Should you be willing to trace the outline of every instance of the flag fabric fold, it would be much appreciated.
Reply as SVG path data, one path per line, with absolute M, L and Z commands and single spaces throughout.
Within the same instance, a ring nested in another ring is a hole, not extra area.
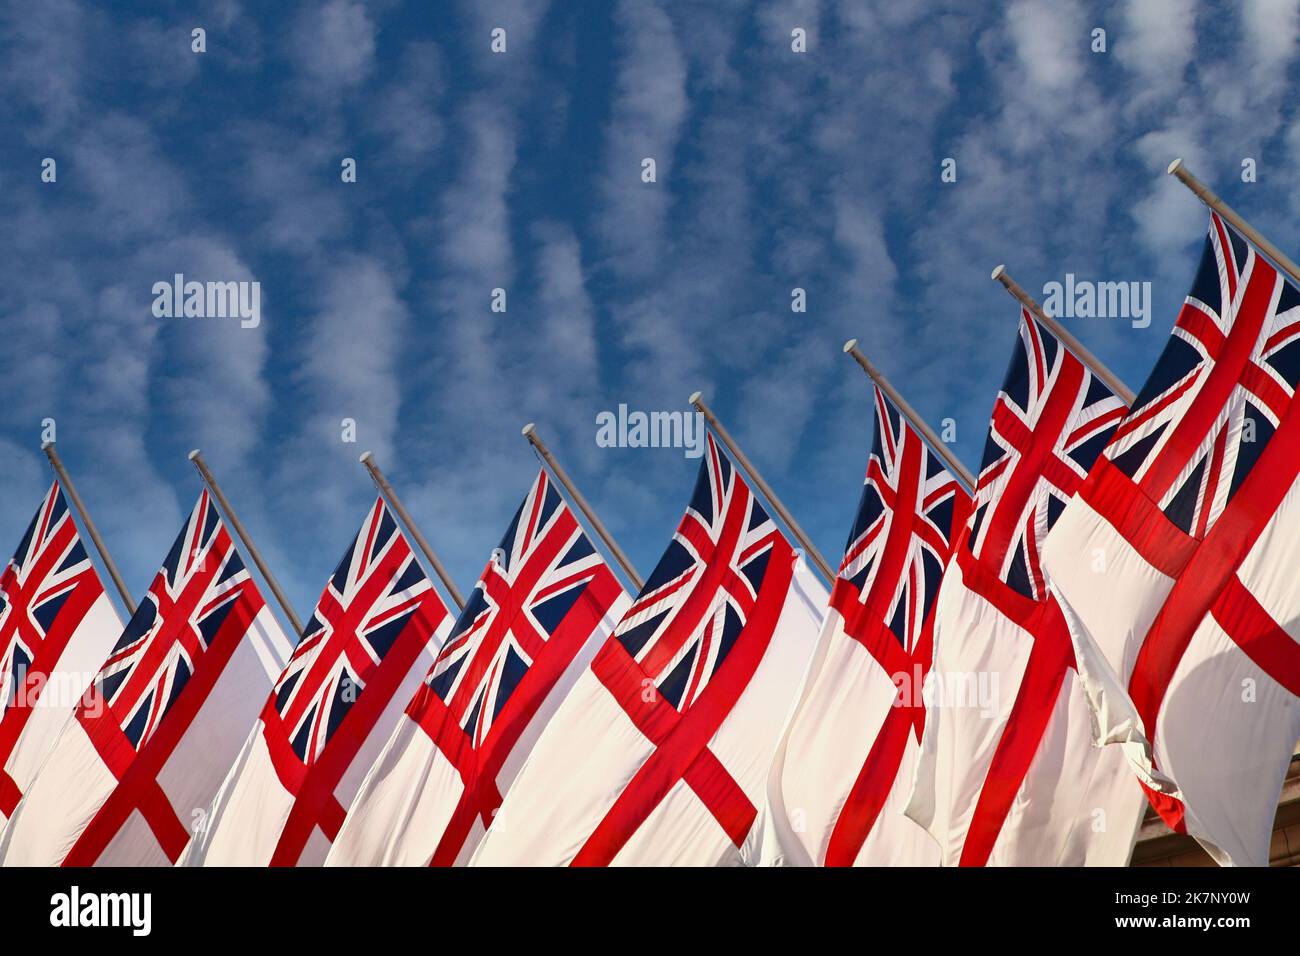
M 257 712 L 259 704 L 289 654 L 290 644 L 270 613 L 205 490 L 198 501 L 149 590 L 61 733 L 0 838 L 0 861 L 5 865 L 164 865 L 176 862 L 190 839 L 190 827 L 210 803 Z
M 545 724 L 630 604 L 627 596 L 543 468 L 526 495 L 436 659 L 365 778 L 327 860 L 327 865 L 450 865 L 465 862 L 474 851 Z
M 543 732 L 471 860 L 471 865 L 739 865 L 755 837 L 767 771 L 784 720 L 815 644 L 826 594 L 709 434 L 693 498 L 667 550 L 609 639 L 605 641 Z
M 376 500 L 325 587 L 300 642 L 266 698 L 263 708 L 182 861 L 186 865 L 316 865 L 322 863 L 364 774 L 401 717 L 401 713 L 450 626 L 450 616 L 382 497 Z
M 1120 398 L 1023 308 L 1016 347 L 992 414 L 968 528 L 959 541 L 952 570 L 942 584 L 936 606 L 930 713 L 907 813 L 938 839 L 944 865 L 1124 865 L 1129 858 L 1145 805 L 1139 786 L 1117 753 L 1094 747 L 1087 703 L 1079 682 L 1068 629 L 1041 563 L 1041 544 L 1072 494 L 1078 488 L 1126 409 Z
M 1265 865 L 1280 787 L 1300 733 L 1300 604 L 1294 569 L 1300 565 L 1300 412 L 1293 397 L 1300 377 L 1300 291 L 1219 216 L 1213 213 L 1198 272 L 1164 351 L 1136 401 L 1047 541 L 1043 561 L 1063 605 L 1100 740 L 1123 748 L 1157 809 L 1172 829 L 1193 835 L 1220 864 Z
M 14 811 L 52 745 L 121 633 L 122 624 L 82 543 L 59 483 L 55 481 L 42 501 L 12 559 L 0 574 L 0 830 Z
M 929 666 L 933 602 L 951 554 L 953 537 L 964 525 L 971 499 L 881 391 L 875 390 L 875 438 L 858 509 L 832 591 L 813 664 L 776 754 L 769 777 L 760 862 L 769 865 L 937 865 L 939 856 L 934 840 L 901 812 L 909 791 L 925 715 L 922 685 Z

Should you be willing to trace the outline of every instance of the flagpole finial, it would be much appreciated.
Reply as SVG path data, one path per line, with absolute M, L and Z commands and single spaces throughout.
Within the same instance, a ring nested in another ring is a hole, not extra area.
M 530 422 L 521 429 L 522 435 L 529 441 L 551 475 L 568 493 L 571 499 L 586 518 L 597 535 L 604 543 L 639 593 L 644 586 L 644 581 L 603 523 L 536 432 L 536 424 Z
M 386 502 L 410 534 L 443 584 L 455 605 L 455 609 L 457 613 L 464 608 L 465 600 L 449 573 L 425 538 L 393 488 L 374 459 L 371 450 L 360 454 L 359 460 L 367 470 L 379 492 L 381 500 Z
M 702 400 L 702 393 L 698 391 L 691 395 L 689 400 L 703 417 L 713 435 L 725 448 L 732 460 L 747 476 L 749 481 L 772 507 L 788 531 L 803 548 L 806 554 L 810 555 L 827 582 L 834 582 L 836 575 L 788 510 L 741 449 L 737 446 L 726 429 Z
M 688 399 L 688 404 L 693 405 L 700 400 L 702 396 L 702 392 L 697 390 L 690 395 Z
M 975 478 L 933 430 L 870 360 L 857 345 L 857 339 L 850 339 L 845 345 L 844 351 L 858 364 L 870 379 L 875 389 L 893 403 L 935 452 L 943 459 L 951 473 L 956 476 L 969 490 L 975 487 Z
M 193 462 L 203 481 L 205 495 L 210 494 L 215 501 L 219 514 L 223 514 L 226 520 L 244 546 L 248 556 L 259 571 L 264 581 L 275 597 L 292 629 L 295 639 L 300 638 L 303 632 L 301 621 L 237 515 L 216 479 L 200 455 L 200 450 L 196 448 L 189 453 L 188 458 Z
M 1021 305 L 1022 311 L 1032 315 L 1072 352 L 1116 394 L 1130 407 L 1135 401 L 1135 394 L 1054 317 L 1050 315 L 1007 273 L 1003 265 L 999 265 L 992 273 L 992 278 L 1000 282 Z
M 1183 165 L 1181 159 L 1177 159 L 1168 166 L 1168 173 L 1173 175 L 1181 182 L 1211 210 L 1229 223 L 1282 271 L 1293 285 L 1300 286 L 1300 265 L 1295 262 L 1227 204 Z
M 995 281 L 999 279 L 1005 273 L 1005 264 L 998 264 L 992 271 L 990 278 Z
M 106 569 L 121 597 L 123 604 L 131 616 L 135 614 L 137 605 L 134 601 L 98 530 L 85 507 L 56 449 L 54 440 L 42 441 L 41 450 L 47 457 L 73 507 L 79 516 L 86 531 L 99 554 Z
M 1166 171 L 1168 175 L 1174 174 L 1181 166 L 1183 162 L 1181 158 L 1175 158 L 1168 166 Z

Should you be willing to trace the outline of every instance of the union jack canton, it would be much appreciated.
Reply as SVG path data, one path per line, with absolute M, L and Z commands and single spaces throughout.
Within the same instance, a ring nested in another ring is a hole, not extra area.
M 998 577 L 1015 591 L 1037 602 L 1046 599 L 1046 587 L 1040 559 L 1042 542 L 1126 413 L 1126 405 L 1083 363 L 1076 358 L 1026 310 L 1022 310 L 1017 347 L 993 410 L 975 495 L 968 545 L 973 557 L 998 571 Z
M 103 667 L 97 680 L 98 692 L 132 748 L 138 752 L 151 738 L 194 674 L 198 663 L 228 616 L 246 602 L 256 602 L 249 620 L 264 603 L 205 489 L 147 593 Z
M 21 781 L 33 774 L 41 754 L 35 751 L 51 745 L 58 718 L 51 714 L 43 721 L 34 708 L 57 708 L 64 720 L 89 680 L 74 673 L 61 674 L 68 657 L 94 657 L 94 668 L 101 662 L 106 642 L 120 632 L 120 624 L 105 602 L 103 587 L 82 543 L 57 480 L 45 495 L 12 559 L 0 574 L 0 825 L 12 813 L 22 795 Z M 96 634 L 85 633 L 77 640 L 85 648 L 78 653 L 70 648 L 83 623 Z M 92 608 L 103 602 L 102 613 L 91 621 Z
M 1249 245 L 1214 214 L 1194 285 L 1187 297 L 1165 349 L 1132 408 L 1105 454 L 1112 464 L 1155 498 L 1166 517 L 1185 533 L 1202 539 L 1235 495 L 1269 443 L 1295 393 L 1300 374 L 1300 291 L 1263 262 Z
M 908 654 L 915 654 L 952 549 L 950 542 L 955 519 L 961 522 L 969 507 L 969 497 L 935 454 L 927 449 L 899 412 L 876 388 L 876 430 L 859 506 L 837 577 L 836 595 L 843 593 L 837 582 L 843 579 L 852 589 L 833 601 L 847 620 L 857 617 L 846 601 L 867 602 Z M 884 585 L 889 590 L 877 594 L 877 585 Z
M 268 705 L 278 718 L 276 722 L 298 760 L 309 766 L 318 759 L 362 695 L 371 679 L 414 617 L 435 624 L 447 613 L 387 506 L 379 498 L 329 580 L 295 651 L 277 682 Z M 420 628 L 423 638 L 415 647 L 418 653 L 433 632 L 428 626 Z

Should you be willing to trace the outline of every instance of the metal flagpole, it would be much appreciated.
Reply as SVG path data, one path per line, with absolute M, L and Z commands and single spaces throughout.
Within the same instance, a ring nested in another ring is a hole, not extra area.
M 1001 283 L 1013 297 L 1032 313 L 1087 366 L 1117 395 L 1129 406 L 1133 405 L 1137 395 L 1057 320 L 1046 313 L 1038 303 L 1017 283 L 1006 272 L 1004 265 L 1000 264 L 992 271 L 991 278 Z
M 774 508 L 781 519 L 803 548 L 805 553 L 825 577 L 828 582 L 834 582 L 836 575 L 825 559 L 761 475 L 735 443 L 727 431 L 704 402 L 701 393 L 697 391 L 687 401 L 701 413 L 736 461 Z
M 232 526 L 293 627 L 295 639 L 303 634 L 303 627 L 301 622 L 243 526 L 203 459 L 198 448 L 189 453 L 188 457 L 195 465 L 207 487 L 211 492 Z
M 537 434 L 535 424 L 529 423 L 522 428 L 522 433 L 532 445 L 555 477 L 565 489 L 620 565 L 625 573 L 639 591 L 643 588 L 644 582 L 627 556 L 618 545 L 612 535 L 597 516 L 586 500 L 574 485 L 567 474 Z
M 366 468 L 382 495 L 406 527 L 444 585 L 457 607 L 458 611 L 464 607 L 464 598 L 448 572 L 416 525 L 393 488 L 375 462 L 371 451 L 366 451 L 361 455 L 359 460 Z
M 1300 285 L 1300 267 L 1289 258 L 1211 190 L 1184 167 L 1180 158 L 1174 160 L 1167 169 L 1167 173 L 1174 176 L 1185 185 L 1206 205 L 1232 224 L 1235 228 L 1288 275 L 1293 283 Z
M 852 357 L 875 383 L 898 408 L 936 453 L 940 455 L 948 467 L 966 487 L 968 491 L 973 490 L 976 483 L 975 475 L 957 458 L 940 438 L 867 357 L 858 345 L 858 340 L 854 338 L 847 341 L 842 349 Z
M 62 485 L 119 593 L 126 608 L 132 617 L 135 613 L 137 607 L 105 545 L 96 526 L 90 517 L 74 485 L 55 448 L 55 442 L 49 441 L 41 445 Z

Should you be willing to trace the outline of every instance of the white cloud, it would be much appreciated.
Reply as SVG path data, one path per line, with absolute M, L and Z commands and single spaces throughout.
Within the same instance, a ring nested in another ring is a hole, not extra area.
M 422 171 L 427 170 L 444 136 L 444 125 L 439 115 L 443 90 L 445 86 L 445 69 L 438 46 L 430 41 L 412 41 L 402 52 L 401 63 L 393 80 L 378 92 L 369 116 L 376 133 L 401 163 L 409 164 Z
M 347 237 L 352 225 L 351 213 L 339 180 L 340 161 L 349 153 L 315 129 L 298 136 L 285 134 L 285 130 L 264 122 L 233 129 L 230 136 L 239 146 L 240 165 L 236 184 L 257 211 L 255 237 L 276 250 L 312 264 L 322 256 L 326 247 Z M 369 173 L 363 164 L 359 176 Z M 329 172 L 321 175 L 322 166 Z
M 463 12 L 473 23 L 466 39 L 471 48 L 478 51 L 475 61 L 484 72 L 498 69 L 525 68 L 534 61 L 538 36 L 538 29 L 550 5 L 546 0 L 468 0 L 463 6 Z M 507 31 L 507 52 L 503 54 L 492 54 L 490 44 L 492 31 L 499 28 Z
M 777 50 L 784 48 L 789 51 L 792 41 L 791 31 L 797 27 L 806 30 L 809 51 L 816 48 L 818 31 L 822 14 L 821 0 L 776 0 L 761 5 L 756 15 L 764 36 L 764 41 Z
M 154 96 L 168 92 L 178 93 L 200 73 L 200 56 L 191 50 L 193 21 L 180 21 L 164 22 L 155 18 L 137 23 L 126 32 L 126 48 L 132 65 L 140 76 L 155 90 Z
M 182 273 L 187 281 L 260 283 L 260 325 L 246 329 L 238 318 L 177 318 L 158 320 L 157 350 L 152 370 L 156 417 L 163 418 L 190 443 L 201 446 L 211 458 L 232 468 L 244 466 L 257 448 L 271 400 L 271 389 L 266 377 L 269 335 L 284 315 L 276 307 L 276 286 L 258 278 L 230 247 L 211 238 L 198 236 L 143 248 L 133 265 L 131 285 L 120 284 L 111 291 L 122 313 L 151 311 L 153 281 L 173 282 L 174 273 Z
M 1285 71 L 1295 54 L 1300 27 L 1300 6 L 1293 0 L 1245 0 L 1240 7 L 1243 25 L 1243 58 L 1253 63 L 1252 81 L 1269 89 L 1275 89 L 1285 82 Z
M 887 302 L 898 275 L 887 246 L 881 214 L 868 198 L 845 186 L 835 190 L 834 208 L 835 212 L 834 239 L 847 256 L 848 270 L 842 284 L 852 300 L 866 310 Z
M 1067 91 L 1078 82 L 1082 73 L 1082 55 L 1087 49 L 1088 32 L 1079 13 L 1063 5 L 1045 0 L 1017 0 L 1007 8 L 1005 24 L 1014 42 L 1020 66 L 1029 85 L 1040 95 L 1057 96 Z
M 1152 131 L 1136 141 L 1135 149 L 1151 172 L 1152 186 L 1145 196 L 1132 206 L 1131 214 L 1147 247 L 1175 268 L 1192 243 L 1200 239 L 1206 217 L 1205 209 L 1197 202 L 1193 201 L 1185 187 L 1172 177 L 1160 175 L 1172 159 L 1181 157 L 1190 169 L 1204 169 L 1204 150 L 1192 132 L 1184 129 Z
M 53 477 L 48 468 L 43 466 L 44 456 L 37 451 L 39 435 L 38 426 L 31 429 L 33 440 L 23 445 L 0 436 L 0 527 L 6 529 L 8 536 L 0 545 L 0 561 L 8 561 L 9 553 L 6 549 L 17 542 L 20 534 L 30 520 Z
M 75 173 L 64 165 L 64 185 L 79 193 L 89 208 L 82 208 L 82 215 L 96 222 L 101 238 L 119 241 L 141 241 L 163 233 L 189 210 L 189 194 L 183 175 L 167 156 L 162 144 L 147 124 L 133 117 L 115 112 L 85 121 L 77 133 L 64 142 Z
M 386 458 L 391 457 L 402 394 L 395 368 L 402 343 L 408 332 L 408 313 L 393 276 L 382 264 L 362 254 L 343 259 L 329 272 L 316 296 L 318 305 L 302 339 L 304 353 L 297 377 L 306 388 L 305 404 L 311 443 L 319 449 L 339 445 L 342 419 L 351 418 L 357 422 L 360 443 Z M 355 457 L 350 449 L 343 450 L 347 457 Z
M 671 19 L 656 3 L 624 1 L 616 9 L 614 20 L 619 56 L 611 119 L 605 133 L 606 153 L 602 190 L 604 209 L 597 226 L 609 252 L 609 267 L 622 276 L 645 276 L 656 266 L 661 255 L 674 186 L 676 148 L 687 109 L 685 62 L 678 46 Z M 657 183 L 642 183 L 642 161 L 648 157 L 655 161 Z
M 290 52 L 300 72 L 304 90 L 312 95 L 324 98 L 360 84 L 373 70 L 376 45 L 375 26 L 363 3 L 346 0 L 330 0 L 321 7 L 309 6 L 303 10 L 292 33 Z
M 580 247 L 571 227 L 556 222 L 542 222 L 533 230 L 539 242 L 535 264 L 540 310 L 539 343 L 543 354 L 563 356 L 568 369 L 566 380 L 556 383 L 561 388 L 573 388 L 584 380 L 590 381 L 599 374 L 595 317 L 592 303 L 586 289 Z
M 505 289 L 507 310 L 515 273 L 509 194 L 516 155 L 514 118 L 488 96 L 468 102 L 457 119 L 463 157 L 457 179 L 441 193 L 436 264 L 441 274 L 437 305 L 446 339 L 457 351 L 454 388 L 476 390 L 487 414 L 499 406 L 495 391 L 499 389 L 498 340 L 508 326 L 510 316 L 491 312 L 493 289 Z
M 1125 67 L 1135 73 L 1139 81 L 1136 87 L 1137 99 L 1143 102 L 1177 95 L 1185 84 L 1185 74 L 1194 52 L 1196 41 L 1196 4 L 1191 0 L 1128 0 L 1122 11 L 1122 26 L 1111 34 L 1109 39 L 1115 56 Z
M 40 127 L 26 130 L 26 137 L 33 142 L 48 141 L 49 136 L 62 130 L 81 110 L 84 79 L 82 73 L 86 48 L 95 32 L 97 17 L 73 0 L 51 0 L 35 5 L 11 4 L 0 10 L 0 38 L 4 45 L 4 56 L 0 60 L 0 77 L 12 100 L 29 105 L 40 117 Z

